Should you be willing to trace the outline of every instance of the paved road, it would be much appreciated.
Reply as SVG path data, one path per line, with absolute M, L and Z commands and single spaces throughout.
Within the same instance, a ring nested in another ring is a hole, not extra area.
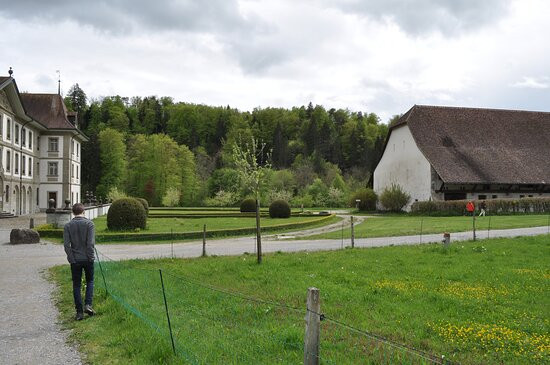
M 65 256 L 61 245 L 48 243 L 44 244 L 11 246 L 3 243 L 9 241 L 9 230 L 0 230 L 0 364 L 80 364 L 79 353 L 65 342 L 67 333 L 61 329 L 56 322 L 58 313 L 52 302 L 52 286 L 44 279 L 42 272 L 45 268 L 58 264 L 66 264 Z M 98 245 L 98 250 L 112 259 L 170 257 L 173 251 L 175 257 L 196 257 L 202 254 L 202 241 L 173 244 L 131 245 Z M 299 251 L 337 250 L 350 245 L 350 240 L 278 240 L 265 239 L 263 243 L 263 252 L 284 251 L 288 252 Z M 207 242 L 207 254 L 212 255 L 239 255 L 245 252 L 255 253 L 255 241 L 252 237 L 231 239 L 211 241 Z M 357 239 L 355 243 L 356 247 L 376 247 L 394 245 L 411 245 L 420 243 L 421 239 L 418 235 L 393 237 Z M 490 237 L 510 237 L 548 234 L 548 227 L 535 227 L 504 230 L 491 230 Z M 451 240 L 455 242 L 472 239 L 472 232 L 451 233 Z M 439 233 L 422 236 L 422 243 L 440 242 L 443 237 Z M 487 232 L 478 232 L 478 239 L 487 239 Z

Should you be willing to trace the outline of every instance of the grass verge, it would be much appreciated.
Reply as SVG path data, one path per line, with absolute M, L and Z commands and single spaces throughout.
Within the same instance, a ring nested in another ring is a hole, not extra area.
M 327 317 L 434 354 L 445 354 L 448 359 L 465 363 L 542 363 L 550 361 L 550 298 L 550 244 L 547 236 L 458 243 L 446 251 L 438 245 L 403 246 L 323 252 L 266 255 L 262 265 L 257 265 L 252 256 L 149 260 L 103 263 L 108 287 L 119 303 L 99 289 L 95 305 L 100 315 L 81 322 L 72 321 L 70 273 L 67 266 L 52 268 L 52 277 L 62 290 L 57 293 L 62 322 L 73 330 L 73 338 L 82 344 L 81 349 L 91 363 L 174 363 L 188 360 L 199 363 L 298 363 L 302 356 L 306 288 L 313 286 L 321 289 L 321 310 Z M 397 352 L 326 319 L 321 324 L 321 360 L 330 363 L 400 363 Z M 171 353 L 158 268 L 163 270 L 169 308 L 179 356 L 174 357 Z M 100 273 L 96 272 L 96 286 L 102 287 Z M 247 295 L 267 302 L 246 299 Z M 139 313 L 143 321 L 129 311 Z M 284 308 L 271 302 L 284 303 Z
M 393 236 L 412 235 L 436 233 L 451 232 L 460 232 L 472 230 L 472 217 L 426 217 L 403 215 L 393 215 L 389 216 L 381 215 L 374 215 L 369 217 L 362 223 L 354 226 L 356 238 L 384 237 Z M 549 215 L 511 215 L 509 216 L 496 216 L 476 217 L 476 230 L 481 234 L 486 233 L 489 229 L 505 229 L 544 226 L 549 224 Z M 340 230 L 321 234 L 302 237 L 299 239 L 340 239 L 342 234 Z M 349 227 L 344 230 L 344 238 L 351 238 L 351 233 Z

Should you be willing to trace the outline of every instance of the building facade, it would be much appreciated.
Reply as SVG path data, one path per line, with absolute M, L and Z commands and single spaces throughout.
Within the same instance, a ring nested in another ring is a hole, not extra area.
M 7 213 L 15 215 L 26 215 L 47 209 L 49 199 L 54 199 L 56 208 L 62 208 L 64 200 L 69 199 L 73 203 L 81 200 L 80 178 L 81 174 L 81 144 L 88 139 L 78 128 L 76 115 L 67 111 L 60 94 L 40 94 L 20 93 L 13 77 L 0 77 L 0 183 L 2 187 L 0 202 L 0 213 Z
M 423 106 L 414 106 L 395 123 L 391 125 L 384 152 L 373 174 L 373 189 L 379 194 L 387 187 L 397 183 L 412 197 L 407 209 L 415 201 L 440 200 L 515 198 L 550 196 L 550 112 L 537 112 L 470 108 Z

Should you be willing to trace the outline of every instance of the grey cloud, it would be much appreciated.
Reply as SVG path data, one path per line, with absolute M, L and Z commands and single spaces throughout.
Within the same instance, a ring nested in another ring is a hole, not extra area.
M 97 30 L 116 33 L 127 32 L 132 30 L 141 31 L 148 29 L 165 30 L 202 31 L 220 30 L 233 31 L 244 28 L 246 20 L 239 14 L 237 0 L 167 0 L 161 1 L 139 0 L 47 0 L 22 0 L 12 1 L 0 0 L 0 13 L 19 20 L 40 19 L 48 21 L 56 21 L 71 20 L 83 25 L 90 26 Z
M 456 35 L 463 32 L 479 28 L 494 22 L 507 13 L 511 0 L 418 0 L 414 1 L 402 0 L 327 0 L 327 4 L 331 7 L 336 8 L 348 13 L 360 14 L 364 16 L 378 20 L 392 19 L 401 29 L 410 34 L 417 35 L 438 31 L 446 35 Z

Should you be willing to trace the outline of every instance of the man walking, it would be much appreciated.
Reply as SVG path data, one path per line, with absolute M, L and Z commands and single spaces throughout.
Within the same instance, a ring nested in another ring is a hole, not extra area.
M 94 265 L 95 227 L 92 221 L 88 220 L 84 215 L 84 207 L 82 203 L 77 203 L 72 206 L 72 211 L 75 217 L 68 223 L 64 227 L 64 248 L 67 255 L 67 259 L 70 264 L 72 276 L 74 301 L 76 310 L 76 320 L 83 320 L 83 311 L 92 317 L 95 313 L 92 307 L 94 280 Z M 85 274 L 86 284 L 85 305 L 83 310 L 81 294 L 81 282 L 83 269 Z

